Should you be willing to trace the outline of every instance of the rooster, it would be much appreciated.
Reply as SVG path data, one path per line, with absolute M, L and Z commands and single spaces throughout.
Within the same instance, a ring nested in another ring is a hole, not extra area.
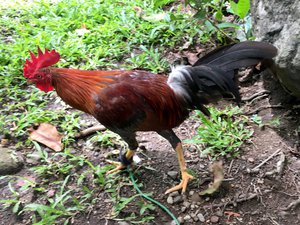
M 181 174 L 181 182 L 174 187 L 167 190 L 165 194 L 179 190 L 185 192 L 189 181 L 194 177 L 187 172 L 181 140 L 177 136 L 172 129 L 178 126 L 189 116 L 189 112 L 196 109 L 200 110 L 208 117 L 210 112 L 204 105 L 220 100 L 224 96 L 232 95 L 239 104 L 240 98 L 238 88 L 235 82 L 234 71 L 239 68 L 254 65 L 265 59 L 272 59 L 277 53 L 277 49 L 272 45 L 260 42 L 247 41 L 236 44 L 225 46 L 214 50 L 198 60 L 193 66 L 180 66 L 174 67 L 168 77 L 140 70 L 113 70 L 109 71 L 72 69 L 51 67 L 60 60 L 60 55 L 54 50 L 42 52 L 39 47 L 37 56 L 30 51 L 31 59 L 26 60 L 23 70 L 23 75 L 38 88 L 46 93 L 55 89 L 62 100 L 74 108 L 94 116 L 102 125 L 121 136 L 128 145 L 128 150 L 120 157 L 118 162 L 108 161 L 117 167 L 107 173 L 113 173 L 126 167 L 132 163 L 132 159 L 138 147 L 136 136 L 136 131 L 155 131 L 169 142 L 176 152 Z

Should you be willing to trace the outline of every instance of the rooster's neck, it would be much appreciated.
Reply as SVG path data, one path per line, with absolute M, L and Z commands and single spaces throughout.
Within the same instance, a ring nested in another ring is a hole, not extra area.
M 52 80 L 52 84 L 55 89 L 57 93 L 62 99 L 65 102 L 72 107 L 90 114 L 93 114 L 96 104 L 98 104 L 97 100 L 100 92 L 106 87 L 110 84 L 115 82 L 116 78 L 125 71 L 99 71 L 70 69 L 56 68 L 51 68 Z

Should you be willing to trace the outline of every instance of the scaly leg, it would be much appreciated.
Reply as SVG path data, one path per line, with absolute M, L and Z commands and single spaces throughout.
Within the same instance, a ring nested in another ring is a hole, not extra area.
M 124 158 L 121 159 L 121 162 L 113 161 L 110 160 L 106 160 L 107 162 L 116 166 L 117 167 L 107 172 L 106 174 L 109 174 L 114 173 L 127 167 L 125 166 L 128 165 L 131 163 L 132 159 L 135 154 L 135 151 L 133 150 L 128 149 L 125 155 L 124 154 Z
M 179 163 L 181 174 L 182 180 L 179 184 L 172 188 L 168 189 L 165 193 L 166 194 L 182 189 L 182 193 L 185 193 L 189 180 L 193 179 L 193 176 L 189 174 L 188 173 L 186 167 L 183 151 L 182 144 L 180 143 L 182 142 L 178 143 L 175 149 L 177 154 L 177 156 Z

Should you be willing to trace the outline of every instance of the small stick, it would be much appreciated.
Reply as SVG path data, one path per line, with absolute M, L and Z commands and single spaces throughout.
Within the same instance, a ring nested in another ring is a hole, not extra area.
M 97 132 L 98 131 L 104 131 L 107 129 L 102 125 L 95 125 L 95 126 L 88 128 L 84 130 L 83 130 L 76 135 L 76 138 L 84 137 Z
M 271 159 L 278 154 L 281 150 L 282 149 L 279 149 L 272 154 L 266 159 L 261 163 L 249 171 L 252 172 L 257 172 L 260 167 L 262 166 Z
M 244 113 L 247 115 L 255 114 L 259 112 L 260 111 L 265 110 L 263 109 L 276 108 L 282 108 L 284 107 L 280 104 L 276 105 L 273 105 L 261 106 L 255 109 L 250 112 Z
M 227 173 L 230 174 L 231 170 L 233 165 L 234 159 L 232 159 Z
M 244 101 L 250 101 L 257 97 L 261 95 L 268 94 L 270 94 L 270 91 L 264 90 L 261 91 L 252 95 L 251 96 L 242 98 L 242 101 L 246 102 Z
M 284 211 L 290 210 L 291 209 L 295 209 L 299 204 L 300 206 L 300 198 L 290 203 L 287 207 L 281 209 Z
M 225 207 L 229 205 L 234 205 L 234 204 L 243 202 L 254 199 L 254 198 L 259 197 L 259 193 L 250 193 L 248 197 L 234 200 L 230 200 L 230 201 L 223 203 L 214 204 L 210 206 L 204 206 L 204 208 L 212 208 L 225 206 Z M 267 190 L 263 192 L 262 195 L 268 194 L 269 193 L 273 191 L 271 190 Z

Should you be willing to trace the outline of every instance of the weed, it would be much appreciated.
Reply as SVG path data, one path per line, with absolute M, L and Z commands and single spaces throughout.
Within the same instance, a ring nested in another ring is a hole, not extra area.
M 237 107 L 227 107 L 222 110 L 218 110 L 214 108 L 209 108 L 211 115 L 210 117 L 207 117 L 201 113 L 202 112 L 197 111 L 197 117 L 201 118 L 202 124 L 197 129 L 197 135 L 190 140 L 186 141 L 189 143 L 196 144 L 202 144 L 203 148 L 202 153 L 204 154 L 208 154 L 216 158 L 220 156 L 225 156 L 229 154 L 236 157 L 239 153 L 238 151 L 240 146 L 248 139 L 253 135 L 253 131 L 246 126 L 249 119 L 245 116 L 241 115 L 241 110 Z

